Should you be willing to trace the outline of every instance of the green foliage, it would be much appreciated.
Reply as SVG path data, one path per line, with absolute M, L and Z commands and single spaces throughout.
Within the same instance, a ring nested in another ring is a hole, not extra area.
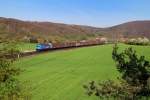
M 150 45 L 149 41 L 148 43 L 144 43 L 134 42 L 126 42 L 126 44 L 133 45 L 138 45 L 149 46 Z
M 136 51 L 131 48 L 128 48 L 123 51 L 123 52 L 120 53 L 119 54 L 117 45 L 115 45 L 113 49 L 112 56 L 113 60 L 116 62 L 116 66 L 118 70 L 121 74 L 121 78 L 118 83 L 116 83 L 113 81 L 106 81 L 98 84 L 98 85 L 93 81 L 87 85 L 84 85 L 84 87 L 87 91 L 87 93 L 90 97 L 93 94 L 101 98 L 117 98 L 117 100 L 137 100 L 145 96 L 148 98 L 150 95 L 150 90 L 148 85 L 149 77 L 150 79 L 150 74 L 149 69 L 150 65 L 149 61 L 145 60 L 145 57 L 143 56 L 138 57 L 136 53 Z
M 137 86 L 137 85 L 141 85 L 146 86 L 147 84 L 147 82 L 150 76 L 150 72 L 148 70 L 150 66 L 150 65 L 149 61 L 145 60 L 145 57 L 143 56 L 138 57 L 136 53 L 136 51 L 131 48 L 127 48 L 124 52 L 120 53 L 118 53 L 118 48 L 116 45 L 113 50 L 112 57 L 114 60 L 116 62 L 118 71 L 122 74 L 122 79 L 126 80 L 129 84 Z
M 19 75 L 21 71 L 20 69 L 13 66 L 13 63 L 16 59 L 16 54 L 20 53 L 19 52 L 19 51 L 15 49 L 15 47 L 14 42 L 3 41 L 1 44 L 0 49 L 0 100 L 20 100 L 18 99 L 23 97 L 21 96 L 23 96 L 21 92 L 22 92 L 22 89 L 20 83 L 15 77 Z
M 107 80 L 107 81 L 100 82 L 99 84 L 95 84 L 97 83 L 93 81 L 88 84 L 89 85 L 86 85 L 82 86 L 86 89 L 87 93 L 89 96 L 94 95 L 100 98 L 100 99 L 104 99 L 108 98 L 108 99 L 112 98 L 114 100 L 136 100 L 142 98 L 139 96 L 135 95 L 135 93 L 139 92 L 141 88 L 134 86 L 129 85 L 129 84 L 122 80 L 118 83 L 115 82 L 111 80 Z

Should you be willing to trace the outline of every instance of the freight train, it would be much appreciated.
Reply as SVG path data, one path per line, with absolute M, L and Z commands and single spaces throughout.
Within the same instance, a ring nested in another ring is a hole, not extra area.
M 107 43 L 107 40 L 103 38 L 95 38 L 97 39 L 89 40 L 75 41 L 71 42 L 59 43 L 41 43 L 37 44 L 36 49 L 36 51 L 39 51 L 37 52 L 41 51 L 52 50 L 59 49 L 68 48 L 79 47 L 88 46 L 97 45 L 101 45 Z

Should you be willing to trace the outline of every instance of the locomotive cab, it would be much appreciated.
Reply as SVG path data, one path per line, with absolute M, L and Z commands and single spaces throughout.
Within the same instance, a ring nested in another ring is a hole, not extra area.
M 36 51 L 44 51 L 52 49 L 53 47 L 52 43 L 44 44 L 40 43 L 36 45 Z

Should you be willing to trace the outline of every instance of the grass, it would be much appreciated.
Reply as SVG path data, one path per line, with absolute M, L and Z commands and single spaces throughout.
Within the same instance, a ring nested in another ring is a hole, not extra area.
M 16 49 L 22 52 L 25 51 L 29 51 L 37 49 L 36 48 L 36 43 L 28 43 L 20 42 L 16 44 L 12 43 L 14 44 L 11 44 L 11 46 L 12 47 L 16 46 L 15 47 L 15 49 Z M 4 44 L 2 43 L 0 43 L 0 49 L 2 49 L 4 47 Z M 5 48 L 6 46 L 10 46 L 9 45 L 5 45 Z
M 17 48 L 21 51 L 31 50 L 35 50 L 36 46 L 36 43 L 19 43 L 17 46 Z
M 64 51 L 60 51 L 42 54 L 31 57 L 29 57 L 23 58 L 18 61 L 17 61 L 15 65 L 20 67 L 25 70 L 21 75 L 19 78 L 23 81 L 28 81 L 28 85 L 31 86 L 30 90 L 32 93 L 32 100 L 98 100 L 98 98 L 94 97 L 89 97 L 86 95 L 84 90 L 82 86 L 92 80 L 99 81 L 101 81 L 109 79 L 116 80 L 116 77 L 120 75 L 119 74 L 115 68 L 115 64 L 111 57 L 112 47 L 112 45 L 101 45 L 103 46 L 98 46 L 90 47 L 75 49 Z M 150 47 L 148 46 L 132 46 L 133 48 L 137 50 L 139 55 L 145 55 L 148 60 L 150 60 Z M 120 46 L 120 50 L 124 49 L 124 48 L 128 47 L 128 45 L 124 45 L 122 44 L 118 46 Z

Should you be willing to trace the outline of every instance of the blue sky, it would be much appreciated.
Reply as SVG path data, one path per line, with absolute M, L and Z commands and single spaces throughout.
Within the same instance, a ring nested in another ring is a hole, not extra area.
M 137 20 L 150 20 L 150 0 L 0 0 L 0 17 L 4 17 L 15 18 L 23 20 L 38 21 L 46 21 L 63 23 L 72 24 L 77 24 L 93 26 L 102 27 L 106 27 L 111 26 L 125 22 Z

